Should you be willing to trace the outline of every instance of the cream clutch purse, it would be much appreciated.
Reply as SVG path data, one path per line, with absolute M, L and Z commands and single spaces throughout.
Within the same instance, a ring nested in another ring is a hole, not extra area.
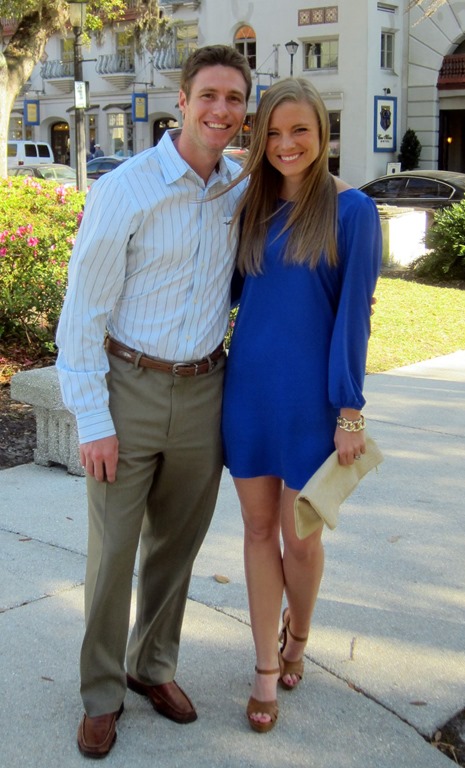
M 364 475 L 377 466 L 383 461 L 383 455 L 373 439 L 366 434 L 366 452 L 350 466 L 339 465 L 337 453 L 335 450 L 308 481 L 297 496 L 294 503 L 295 522 L 296 532 L 299 539 L 304 539 L 325 523 L 331 530 L 337 526 L 340 505 L 354 490 Z

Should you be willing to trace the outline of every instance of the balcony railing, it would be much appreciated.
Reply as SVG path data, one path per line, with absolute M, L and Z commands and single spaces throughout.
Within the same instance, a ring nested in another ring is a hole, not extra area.
M 101 76 L 119 74 L 133 74 L 135 71 L 135 66 L 133 56 L 126 53 L 115 53 L 117 54 L 101 55 L 98 58 L 96 68 L 97 73 Z
M 63 78 L 67 79 L 74 78 L 74 61 L 52 60 L 48 60 L 42 63 L 40 73 L 42 78 L 46 80 Z
M 181 47 L 174 41 L 172 45 L 155 52 L 153 59 L 153 63 L 156 69 L 160 71 L 175 70 L 181 69 L 185 60 L 188 56 L 196 47 L 195 43 L 186 44 L 185 46 Z
M 201 0 L 159 0 L 159 5 L 161 6 L 170 5 L 178 7 L 185 6 L 190 7 L 194 9 L 198 9 L 201 4 Z
M 465 88 L 465 54 L 455 54 L 447 56 L 445 55 L 441 69 L 439 73 L 437 85 L 438 89 L 461 89 Z

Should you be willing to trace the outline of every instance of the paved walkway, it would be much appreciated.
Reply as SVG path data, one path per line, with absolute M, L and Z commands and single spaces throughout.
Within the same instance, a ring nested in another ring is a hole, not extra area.
M 214 521 L 195 566 L 184 627 L 178 681 L 191 694 L 200 715 L 196 723 L 180 727 L 155 714 L 147 702 L 128 691 L 125 713 L 118 724 L 119 739 L 106 763 L 116 768 L 401 768 L 449 768 L 454 764 L 424 740 L 465 706 L 465 612 L 464 523 L 465 351 L 368 378 L 366 388 L 370 429 L 386 456 L 378 472 L 368 475 L 344 507 L 338 529 L 326 532 L 326 570 L 308 649 L 305 680 L 296 692 L 279 692 L 280 716 L 277 727 L 267 736 L 251 733 L 244 715 L 254 664 L 242 564 L 242 534 L 239 510 L 230 478 L 224 475 Z M 0 471 L 0 621 L 1 733 L 0 768 L 72 768 L 88 764 L 75 748 L 76 728 L 81 715 L 77 658 L 83 629 L 82 611 L 86 542 L 85 488 L 83 479 L 67 475 L 63 469 L 28 465 Z M 227 575 L 229 583 L 217 583 L 213 574 Z

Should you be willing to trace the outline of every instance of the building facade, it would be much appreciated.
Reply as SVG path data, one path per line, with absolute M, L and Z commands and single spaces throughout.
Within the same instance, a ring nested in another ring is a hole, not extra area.
M 246 147 L 253 129 L 254 114 L 262 90 L 277 80 L 291 74 L 311 79 L 322 95 L 331 117 L 330 169 L 355 186 L 395 168 L 403 134 L 408 127 L 414 129 L 422 145 L 420 168 L 445 168 L 465 172 L 465 23 L 465 6 L 462 0 L 450 0 L 428 19 L 420 8 L 407 11 L 408 0 L 381 2 L 374 0 L 343 0 L 329 4 L 311 0 L 290 0 L 273 8 L 268 0 L 160 0 L 160 7 L 173 21 L 172 31 L 161 49 L 138 53 L 123 23 L 83 50 L 83 78 L 89 85 L 89 99 L 85 114 L 87 151 L 100 144 L 105 154 L 133 154 L 156 144 L 165 130 L 181 123 L 178 101 L 180 70 L 183 60 L 194 47 L 216 43 L 233 44 L 250 60 L 254 85 L 248 115 L 236 144 Z M 68 38 L 55 37 L 49 41 L 43 58 L 13 110 L 8 138 L 31 138 L 50 142 L 57 161 L 75 165 L 74 136 L 74 38 L 71 30 Z M 26 102 L 34 107 L 35 123 L 27 118 Z

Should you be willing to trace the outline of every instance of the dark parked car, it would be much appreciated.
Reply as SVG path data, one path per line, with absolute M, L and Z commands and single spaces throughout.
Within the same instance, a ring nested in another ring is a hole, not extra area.
M 8 175 L 13 176 L 27 176 L 45 180 L 50 180 L 57 181 L 61 186 L 68 187 L 77 187 L 77 182 L 76 171 L 68 166 L 63 164 L 49 163 L 51 164 L 44 164 L 31 166 L 27 165 L 19 165 L 8 168 Z M 93 183 L 93 179 L 89 179 L 89 185 Z
M 88 178 L 97 179 L 109 172 L 120 166 L 127 158 L 123 158 L 108 156 L 104 156 L 102 157 L 94 158 L 87 163 L 87 174 Z
M 447 171 L 429 170 L 414 170 L 383 176 L 361 186 L 360 190 L 372 198 L 378 204 L 415 208 L 425 210 L 441 208 L 461 200 L 465 197 L 465 174 Z

